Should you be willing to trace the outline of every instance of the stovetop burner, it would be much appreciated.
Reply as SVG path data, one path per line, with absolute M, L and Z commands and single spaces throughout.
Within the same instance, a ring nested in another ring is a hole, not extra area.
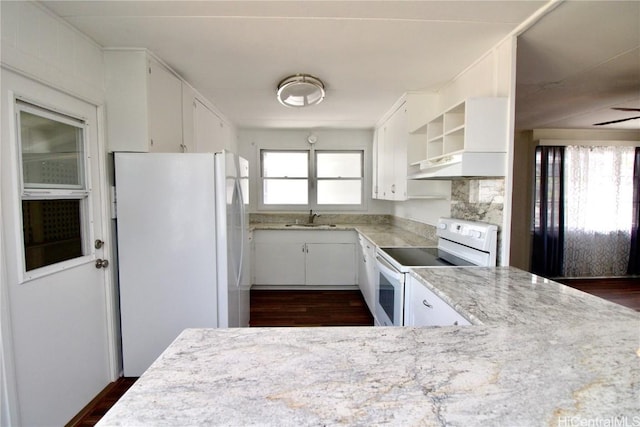
M 401 266 L 406 267 L 419 267 L 442 266 L 464 266 L 473 264 L 456 256 L 436 247 L 382 247 L 381 250 L 394 260 Z

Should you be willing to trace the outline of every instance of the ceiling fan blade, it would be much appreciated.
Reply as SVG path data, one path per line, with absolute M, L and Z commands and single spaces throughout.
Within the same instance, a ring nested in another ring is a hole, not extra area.
M 621 111 L 640 111 L 640 109 L 639 108 L 635 108 L 617 107 L 613 107 L 610 109 Z
M 628 121 L 629 120 L 640 119 L 640 116 L 634 116 L 636 117 L 631 117 L 622 119 L 604 122 L 593 124 L 595 126 L 601 126 L 611 124 Z

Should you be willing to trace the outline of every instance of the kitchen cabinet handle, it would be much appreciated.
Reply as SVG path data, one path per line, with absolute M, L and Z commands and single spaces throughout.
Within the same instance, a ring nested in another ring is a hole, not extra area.
M 430 304 L 428 302 L 425 298 L 422 302 L 423 305 L 428 308 L 432 308 L 434 307 Z

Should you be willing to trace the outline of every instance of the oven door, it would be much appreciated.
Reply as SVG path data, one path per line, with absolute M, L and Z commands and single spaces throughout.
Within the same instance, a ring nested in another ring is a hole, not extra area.
M 404 285 L 405 277 L 404 273 L 398 271 L 384 259 L 378 255 L 376 264 L 378 273 L 376 283 L 376 324 L 379 326 L 402 326 L 403 322 L 404 290 Z

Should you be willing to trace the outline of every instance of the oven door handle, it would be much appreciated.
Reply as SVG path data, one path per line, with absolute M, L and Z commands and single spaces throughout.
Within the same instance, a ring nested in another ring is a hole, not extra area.
M 376 258 L 379 268 L 383 270 L 393 277 L 400 278 L 403 273 L 399 271 L 394 267 L 386 260 L 380 256 L 378 255 L 377 254 Z

